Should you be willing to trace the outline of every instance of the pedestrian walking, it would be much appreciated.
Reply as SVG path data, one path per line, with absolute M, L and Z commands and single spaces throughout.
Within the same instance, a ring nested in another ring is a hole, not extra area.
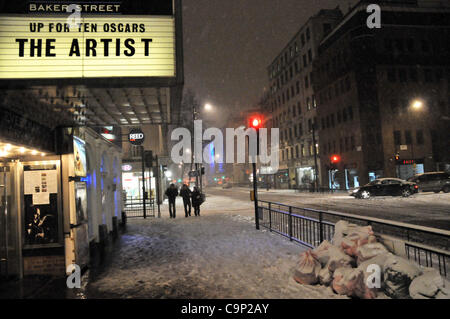
M 195 217 L 196 216 L 200 216 L 200 206 L 203 202 L 203 197 L 201 193 L 197 187 L 194 187 L 194 191 L 192 193 L 192 205 L 194 208 Z
M 178 195 L 178 191 L 177 187 L 173 184 L 172 183 L 166 191 L 165 194 L 168 198 L 169 202 L 169 208 L 170 218 L 176 218 L 176 198 Z
M 185 212 L 185 216 L 186 218 L 190 216 L 191 216 L 191 211 L 192 207 L 191 200 L 192 193 L 188 186 L 185 183 L 180 190 L 180 195 L 183 199 L 183 203 Z

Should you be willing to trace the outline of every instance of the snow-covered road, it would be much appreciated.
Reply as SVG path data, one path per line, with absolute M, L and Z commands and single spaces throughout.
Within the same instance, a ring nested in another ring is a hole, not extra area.
M 169 219 L 164 206 L 162 219 L 130 220 L 127 229 L 113 255 L 110 263 L 98 277 L 90 281 L 85 290 L 86 298 L 206 298 L 210 299 L 223 298 L 339 298 L 329 288 L 301 286 L 291 278 L 300 254 L 304 248 L 266 230 L 256 231 L 252 217 L 247 213 L 241 214 L 237 211 L 224 211 L 218 208 L 222 204 L 220 198 L 206 204 L 201 217 L 185 218 L 180 206 L 177 219 Z

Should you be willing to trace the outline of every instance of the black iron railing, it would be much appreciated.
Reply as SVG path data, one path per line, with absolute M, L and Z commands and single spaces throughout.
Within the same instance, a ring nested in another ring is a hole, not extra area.
M 144 200 L 142 199 L 138 199 L 130 197 L 127 197 L 124 203 L 124 209 L 123 209 L 126 214 L 127 218 L 135 218 L 144 217 Z M 155 199 L 146 199 L 145 202 L 145 217 L 155 217 Z
M 447 270 L 450 256 L 449 249 L 450 232 L 443 230 L 391 221 L 368 217 L 336 212 L 296 207 L 279 203 L 259 200 L 258 204 L 260 225 L 289 239 L 310 248 L 315 248 L 324 240 L 330 241 L 334 234 L 335 223 L 340 220 L 344 220 L 362 226 L 370 225 L 376 234 L 388 236 L 405 241 L 405 253 L 408 258 L 415 261 L 420 265 L 438 269 L 442 275 L 446 277 L 450 274 Z

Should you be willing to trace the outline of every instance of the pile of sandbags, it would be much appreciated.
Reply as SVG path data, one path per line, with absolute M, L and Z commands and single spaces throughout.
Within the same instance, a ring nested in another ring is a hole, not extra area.
M 335 226 L 335 234 L 331 242 L 325 241 L 315 249 L 306 251 L 300 255 L 300 261 L 295 271 L 294 278 L 299 284 L 312 285 L 319 284 L 331 287 L 337 294 L 366 299 L 373 299 L 385 295 L 392 298 L 450 298 L 450 284 L 443 279 L 436 270 L 422 269 L 412 262 L 404 258 L 396 256 L 389 252 L 384 245 L 379 242 L 370 226 L 362 227 L 341 220 Z

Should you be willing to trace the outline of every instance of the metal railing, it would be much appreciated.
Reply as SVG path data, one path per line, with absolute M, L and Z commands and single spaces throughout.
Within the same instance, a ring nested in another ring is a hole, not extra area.
M 142 198 L 137 198 L 127 197 L 124 203 L 124 209 L 123 209 L 126 214 L 127 218 L 135 218 L 144 217 L 144 206 L 143 204 L 144 202 Z M 147 199 L 145 200 L 146 212 L 146 217 L 155 217 L 155 199 L 153 198 L 151 199 Z
M 391 236 L 396 239 L 405 241 L 405 254 L 408 259 L 413 260 L 423 266 L 437 268 L 445 278 L 450 274 L 447 270 L 450 256 L 449 249 L 450 232 L 443 230 L 391 221 L 368 217 L 337 212 L 295 207 L 284 204 L 259 200 L 258 205 L 260 225 L 291 240 L 310 248 L 315 248 L 324 240 L 331 241 L 334 234 L 335 223 L 341 220 L 347 221 L 362 226 L 370 225 L 377 235 Z

